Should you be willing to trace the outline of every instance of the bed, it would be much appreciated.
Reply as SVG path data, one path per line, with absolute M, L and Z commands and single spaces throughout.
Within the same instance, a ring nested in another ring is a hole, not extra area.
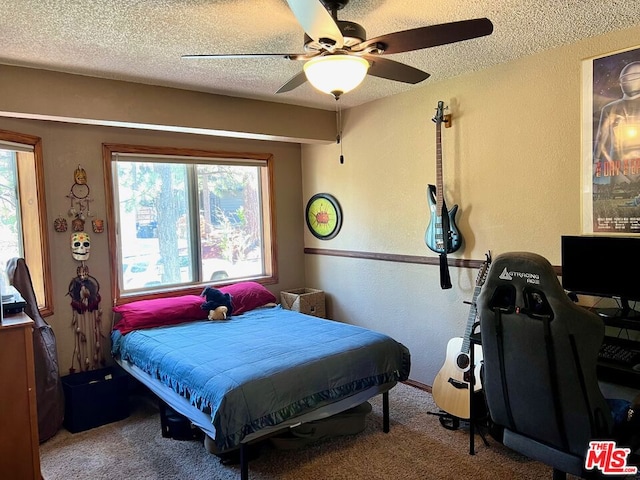
M 253 281 L 225 287 L 232 294 L 233 314 L 225 321 L 208 321 L 202 314 L 203 297 L 187 296 L 137 302 L 114 308 L 118 316 L 112 335 L 112 356 L 118 364 L 175 410 L 188 418 L 208 435 L 220 453 L 240 448 L 241 479 L 248 479 L 248 460 L 245 449 L 249 443 L 278 431 L 307 422 L 327 417 L 359 405 L 377 394 L 383 394 L 384 428 L 389 426 L 388 392 L 397 382 L 408 379 L 411 357 L 407 348 L 389 336 L 359 327 L 283 309 L 268 290 Z

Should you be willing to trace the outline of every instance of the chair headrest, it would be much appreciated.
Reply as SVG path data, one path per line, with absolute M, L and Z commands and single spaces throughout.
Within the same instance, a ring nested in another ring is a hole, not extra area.
M 483 306 L 492 310 L 497 308 L 504 312 L 512 312 L 516 311 L 534 317 L 542 317 L 553 318 L 554 312 L 552 305 L 558 302 L 571 302 L 564 291 L 553 268 L 547 259 L 537 254 L 528 252 L 508 252 L 495 257 L 483 288 Z

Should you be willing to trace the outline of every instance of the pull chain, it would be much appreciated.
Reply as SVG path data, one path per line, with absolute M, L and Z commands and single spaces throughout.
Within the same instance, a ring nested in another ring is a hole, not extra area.
M 340 145 L 340 164 L 344 164 L 344 160 L 342 142 L 342 123 L 341 106 L 339 102 L 339 95 L 336 98 L 336 114 L 337 130 L 336 143 Z

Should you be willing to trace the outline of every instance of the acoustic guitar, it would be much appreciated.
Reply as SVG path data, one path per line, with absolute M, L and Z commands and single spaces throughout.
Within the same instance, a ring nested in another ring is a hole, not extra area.
M 443 111 L 444 109 L 443 102 L 439 100 L 436 112 L 436 116 L 432 119 L 436 124 L 436 186 L 432 185 L 428 185 L 427 198 L 431 216 L 429 224 L 425 233 L 425 242 L 430 249 L 435 252 L 441 254 L 453 253 L 460 248 L 462 241 L 460 233 L 455 222 L 455 217 L 458 210 L 458 205 L 455 205 L 448 211 L 444 197 L 442 161 L 441 126 L 444 119 Z
M 470 365 L 470 337 L 477 318 L 476 301 L 486 278 L 491 261 L 490 252 L 487 252 L 485 261 L 481 267 L 476 279 L 476 284 L 465 331 L 464 336 L 452 338 L 447 345 L 445 362 L 436 377 L 432 389 L 432 395 L 435 402 L 440 409 L 460 419 L 470 419 L 470 397 L 469 392 L 471 375 L 475 375 L 474 392 L 482 388 L 480 376 L 480 367 L 482 360 L 482 349 L 480 345 L 474 345 L 474 359 L 475 365 Z

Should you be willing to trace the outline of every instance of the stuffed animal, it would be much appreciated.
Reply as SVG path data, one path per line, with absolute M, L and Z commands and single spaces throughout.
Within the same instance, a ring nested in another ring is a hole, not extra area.
M 201 306 L 202 310 L 209 310 L 208 319 L 211 320 L 223 320 L 232 314 L 233 309 L 232 302 L 232 296 L 228 293 L 224 293 L 217 289 L 212 287 L 206 287 L 201 294 L 206 300 Z

